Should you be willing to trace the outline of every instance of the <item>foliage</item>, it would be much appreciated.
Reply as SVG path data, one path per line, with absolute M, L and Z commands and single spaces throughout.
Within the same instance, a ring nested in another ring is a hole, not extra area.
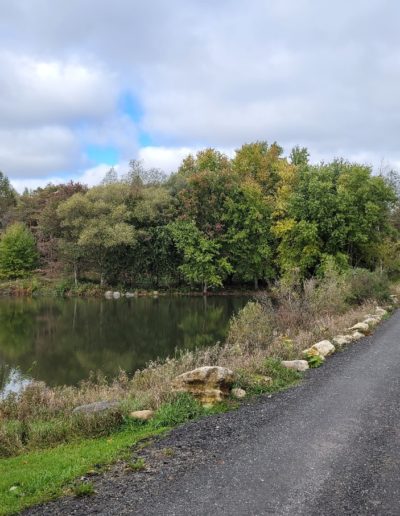
M 7 278 L 16 278 L 23 277 L 30 273 L 37 265 L 38 261 L 38 256 L 35 239 L 30 231 L 23 224 L 15 223 L 7 228 L 6 232 L 1 236 L 0 243 L 0 276 Z
M 355 269 L 348 272 L 347 276 L 348 288 L 347 301 L 354 304 L 359 304 L 366 299 L 375 299 L 380 302 L 389 300 L 390 291 L 388 278 L 385 273 L 373 272 L 363 269 Z
M 309 364 L 310 368 L 317 368 L 324 364 L 324 357 L 319 354 L 318 352 L 314 353 L 309 351 L 306 355 L 305 353 L 305 358 Z
M 101 284 L 151 288 L 199 287 L 204 290 L 253 283 L 256 290 L 259 284 L 269 287 L 274 280 L 292 276 L 294 269 L 303 280 L 315 276 L 322 278 L 327 270 L 334 269 L 340 274 L 353 267 L 389 272 L 393 277 L 400 272 L 398 233 L 400 229 L 400 178 L 395 171 L 377 177 L 368 166 L 337 159 L 329 163 L 311 164 L 308 149 L 295 146 L 286 158 L 277 142 L 256 141 L 242 145 L 232 158 L 213 148 L 207 148 L 185 158 L 177 171 L 168 178 L 159 169 L 147 169 L 141 161 L 131 160 L 127 171 L 119 174 L 111 167 L 100 186 L 89 188 L 78 183 L 51 185 L 18 195 L 12 188 L 6 176 L 0 172 L 0 229 L 19 221 L 25 224 L 35 237 L 44 272 L 51 277 L 59 277 L 63 272 L 73 276 L 74 288 L 79 288 L 79 281 L 99 279 Z
M 222 282 L 225 275 L 233 271 L 232 267 L 226 258 L 222 256 L 220 252 L 221 246 L 217 242 L 206 237 L 196 226 L 193 222 L 178 222 L 170 225 L 169 227 L 177 248 L 183 255 L 183 263 L 179 268 L 186 279 L 194 283 L 201 283 L 203 287 L 203 292 L 207 293 L 208 287 L 215 287 L 222 286 Z

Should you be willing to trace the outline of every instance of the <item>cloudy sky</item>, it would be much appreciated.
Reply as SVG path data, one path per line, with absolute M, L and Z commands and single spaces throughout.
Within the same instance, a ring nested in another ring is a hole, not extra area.
M 278 141 L 288 152 L 295 143 L 308 146 L 315 161 L 340 155 L 370 163 L 379 169 L 380 164 L 400 166 L 400 100 L 400 4 L 395 0 L 246 0 L 67 0 L 0 0 L 0 170 L 7 174 L 18 189 L 73 178 L 92 184 L 98 182 L 109 167 L 114 164 L 122 171 L 130 158 L 142 158 L 147 166 L 156 166 L 171 172 L 188 152 L 207 146 L 212 146 L 230 153 L 244 142 L 259 140 Z

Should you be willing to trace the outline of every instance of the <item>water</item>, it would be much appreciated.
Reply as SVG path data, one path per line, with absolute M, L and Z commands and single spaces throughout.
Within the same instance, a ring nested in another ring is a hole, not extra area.
M 131 373 L 144 366 L 151 360 L 173 355 L 176 349 L 192 349 L 213 344 L 225 338 L 230 316 L 244 306 L 248 299 L 242 295 L 221 297 L 180 297 L 138 298 L 114 300 L 96 299 L 60 299 L 44 298 L 0 299 L 0 393 L 16 391 L 33 379 L 43 381 L 50 385 L 73 385 L 89 377 L 91 371 L 101 371 L 108 377 L 113 377 L 121 368 Z

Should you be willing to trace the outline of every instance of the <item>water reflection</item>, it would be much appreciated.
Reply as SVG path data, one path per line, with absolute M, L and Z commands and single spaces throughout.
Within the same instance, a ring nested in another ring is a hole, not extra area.
M 243 297 L 185 298 L 161 297 L 157 299 L 149 298 L 138 298 L 117 300 L 43 299 L 0 299 L 0 391 L 13 389 L 31 377 L 45 382 L 50 385 L 73 384 L 89 376 L 90 372 L 99 370 L 112 377 L 121 368 L 130 372 L 142 367 L 151 360 L 173 354 L 176 349 L 190 349 L 211 344 L 224 338 L 230 316 L 248 301 Z

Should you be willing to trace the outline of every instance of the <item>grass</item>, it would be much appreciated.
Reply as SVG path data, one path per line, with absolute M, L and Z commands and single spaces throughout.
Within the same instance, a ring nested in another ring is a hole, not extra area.
M 109 437 L 94 439 L 85 439 L 75 443 L 62 445 L 49 449 L 30 452 L 14 457 L 0 460 L 0 515 L 12 514 L 30 506 L 56 498 L 63 494 L 71 493 L 77 496 L 89 495 L 93 490 L 93 485 L 89 483 L 74 484 L 74 480 L 96 467 L 97 471 L 102 466 L 107 465 L 124 456 L 129 448 L 141 440 L 161 433 L 167 429 L 150 425 L 142 427 L 129 427 Z
M 129 467 L 134 471 L 142 471 L 146 469 L 146 463 L 144 459 L 142 458 L 138 458 L 136 461 L 129 463 Z

